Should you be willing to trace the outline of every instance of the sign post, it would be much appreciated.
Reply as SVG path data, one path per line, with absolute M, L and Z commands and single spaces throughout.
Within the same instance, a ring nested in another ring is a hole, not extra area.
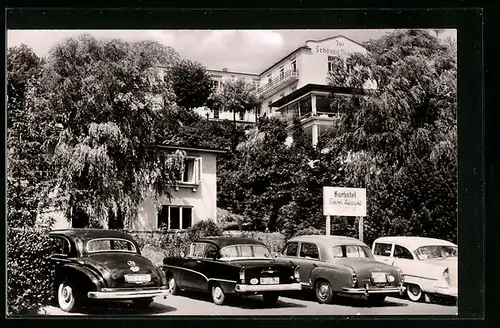
M 367 212 L 366 195 L 366 188 L 353 188 L 331 187 L 323 187 L 323 213 L 326 217 L 326 235 L 330 235 L 331 221 L 331 216 L 351 216 L 358 217 L 359 238 L 362 242 L 364 237 L 363 234 L 364 218 Z
M 361 215 L 359 218 L 358 216 L 358 231 L 359 235 L 358 239 L 363 242 L 364 236 L 364 219 Z
M 326 218 L 326 235 L 330 235 L 331 233 L 331 219 L 330 215 L 327 215 Z

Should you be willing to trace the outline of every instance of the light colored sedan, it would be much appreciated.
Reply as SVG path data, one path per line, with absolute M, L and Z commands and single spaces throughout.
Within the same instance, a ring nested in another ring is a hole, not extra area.
M 422 237 L 398 236 L 376 238 L 372 246 L 372 251 L 377 261 L 397 266 L 403 270 L 408 298 L 413 301 L 417 302 L 422 300 L 426 294 L 436 294 L 458 298 L 458 250 L 457 245 L 447 241 L 438 239 Z

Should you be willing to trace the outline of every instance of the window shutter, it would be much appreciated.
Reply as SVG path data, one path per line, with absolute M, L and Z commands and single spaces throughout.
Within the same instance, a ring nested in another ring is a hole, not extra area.
M 201 183 L 202 163 L 202 159 L 200 156 L 198 159 L 197 157 L 194 164 L 195 182 L 196 184 L 200 184 Z

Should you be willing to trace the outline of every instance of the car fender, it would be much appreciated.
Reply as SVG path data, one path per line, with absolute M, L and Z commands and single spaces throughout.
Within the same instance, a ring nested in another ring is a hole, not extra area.
M 328 281 L 334 291 L 341 291 L 343 287 L 348 286 L 350 278 L 346 270 L 345 270 L 339 266 L 318 266 L 311 271 L 310 278 L 310 282 L 312 287 L 314 288 L 314 282 L 318 279 L 324 279 Z
M 176 266 L 167 265 L 163 264 L 165 265 L 161 265 L 161 267 L 164 273 L 168 280 L 169 275 L 172 275 L 174 278 L 178 287 L 181 288 L 182 288 L 182 270 L 175 267 Z
M 96 291 L 102 288 L 106 287 L 104 279 L 95 270 L 95 272 L 89 268 L 75 263 L 67 263 L 60 268 L 56 274 L 56 287 L 62 280 L 66 279 L 70 281 L 74 286 L 78 293 L 85 293 L 89 291 Z
M 442 275 L 446 267 L 432 264 L 424 263 L 415 263 L 411 271 L 407 270 L 403 272 L 405 276 L 405 283 L 418 285 L 425 292 L 431 293 L 434 291 L 435 287 Z

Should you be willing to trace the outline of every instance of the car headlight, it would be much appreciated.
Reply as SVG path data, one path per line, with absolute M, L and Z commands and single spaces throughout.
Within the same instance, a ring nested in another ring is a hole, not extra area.
M 241 283 L 245 283 L 245 267 L 242 267 L 240 270 L 239 274 L 239 278 L 241 281 Z
M 294 277 L 297 282 L 300 282 L 300 279 L 299 266 L 296 266 L 294 270 Z

